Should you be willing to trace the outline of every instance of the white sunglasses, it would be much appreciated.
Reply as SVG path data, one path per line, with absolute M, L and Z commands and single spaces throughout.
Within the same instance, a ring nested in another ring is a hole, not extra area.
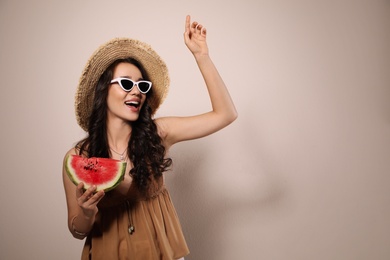
M 152 82 L 143 80 L 139 81 L 136 82 L 128 78 L 123 78 L 119 77 L 119 78 L 112 79 L 110 83 L 118 83 L 123 90 L 127 92 L 130 92 L 133 88 L 136 85 L 138 89 L 141 93 L 145 94 L 150 90 L 152 86 Z

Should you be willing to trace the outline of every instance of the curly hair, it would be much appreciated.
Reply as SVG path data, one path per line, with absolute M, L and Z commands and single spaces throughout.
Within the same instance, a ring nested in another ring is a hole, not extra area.
M 133 168 L 130 171 L 133 180 L 141 192 L 145 192 L 149 185 L 152 176 L 156 178 L 162 175 L 172 165 L 172 159 L 165 157 L 166 151 L 161 138 L 158 133 L 156 124 L 152 118 L 152 110 L 148 103 L 148 98 L 153 95 L 153 87 L 146 95 L 146 100 L 140 111 L 139 118 L 134 122 L 128 122 L 132 128 L 131 136 L 129 140 L 127 152 L 130 159 L 133 164 Z M 140 71 L 145 80 L 149 80 L 147 73 L 140 63 L 131 57 L 126 59 L 120 59 L 111 64 L 101 76 L 96 86 L 92 111 L 89 119 L 88 132 L 87 137 L 78 142 L 76 146 L 80 154 L 90 157 L 97 157 L 110 158 L 110 150 L 107 135 L 107 105 L 108 89 L 113 76 L 114 70 L 119 63 L 125 62 L 135 65 Z

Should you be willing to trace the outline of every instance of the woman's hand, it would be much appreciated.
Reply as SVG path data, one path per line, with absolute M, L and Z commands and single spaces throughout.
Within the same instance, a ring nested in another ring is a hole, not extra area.
M 104 191 L 100 191 L 95 193 L 96 189 L 96 185 L 89 188 L 84 192 L 84 188 L 83 190 L 84 184 L 80 182 L 77 186 L 76 191 L 76 196 L 77 202 L 82 211 L 86 218 L 92 218 L 97 214 L 98 210 L 98 209 L 97 205 L 104 195 Z
M 188 48 L 193 54 L 194 56 L 201 55 L 208 55 L 208 47 L 206 41 L 206 28 L 202 25 L 197 22 L 193 22 L 191 23 L 190 19 L 191 19 L 189 15 L 187 15 L 185 25 L 184 39 L 185 43 Z
M 75 238 L 82 239 L 88 234 L 92 228 L 98 211 L 97 205 L 101 200 L 104 196 L 104 191 L 96 192 L 96 187 L 91 187 L 84 191 L 84 183 L 79 183 L 76 187 L 68 176 L 66 170 L 66 158 L 70 155 L 79 154 L 74 147 L 68 151 L 64 157 L 62 174 L 65 191 L 67 205 L 68 215 L 68 227 L 70 231 Z

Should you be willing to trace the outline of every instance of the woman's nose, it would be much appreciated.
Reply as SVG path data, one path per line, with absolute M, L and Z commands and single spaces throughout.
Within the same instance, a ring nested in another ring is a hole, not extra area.
M 139 91 L 138 84 L 135 84 L 131 90 L 130 93 L 133 95 L 139 95 L 142 93 Z

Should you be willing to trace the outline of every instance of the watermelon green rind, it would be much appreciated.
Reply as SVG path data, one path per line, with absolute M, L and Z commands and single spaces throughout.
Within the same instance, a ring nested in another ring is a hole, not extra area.
M 77 186 L 80 182 L 84 182 L 84 189 L 87 189 L 93 185 L 97 187 L 96 191 L 103 190 L 106 192 L 111 190 L 118 186 L 122 180 L 123 181 L 126 168 L 126 162 L 121 161 L 108 158 L 102 158 L 94 157 L 88 158 L 82 157 L 78 155 L 67 155 L 65 162 L 65 170 L 68 176 L 73 183 Z M 101 181 L 101 178 L 110 178 L 109 181 Z M 88 165 L 93 168 L 88 170 L 82 169 L 89 166 Z M 84 179 L 77 175 L 83 175 Z M 114 169 L 110 169 L 110 165 L 111 167 L 115 166 Z

